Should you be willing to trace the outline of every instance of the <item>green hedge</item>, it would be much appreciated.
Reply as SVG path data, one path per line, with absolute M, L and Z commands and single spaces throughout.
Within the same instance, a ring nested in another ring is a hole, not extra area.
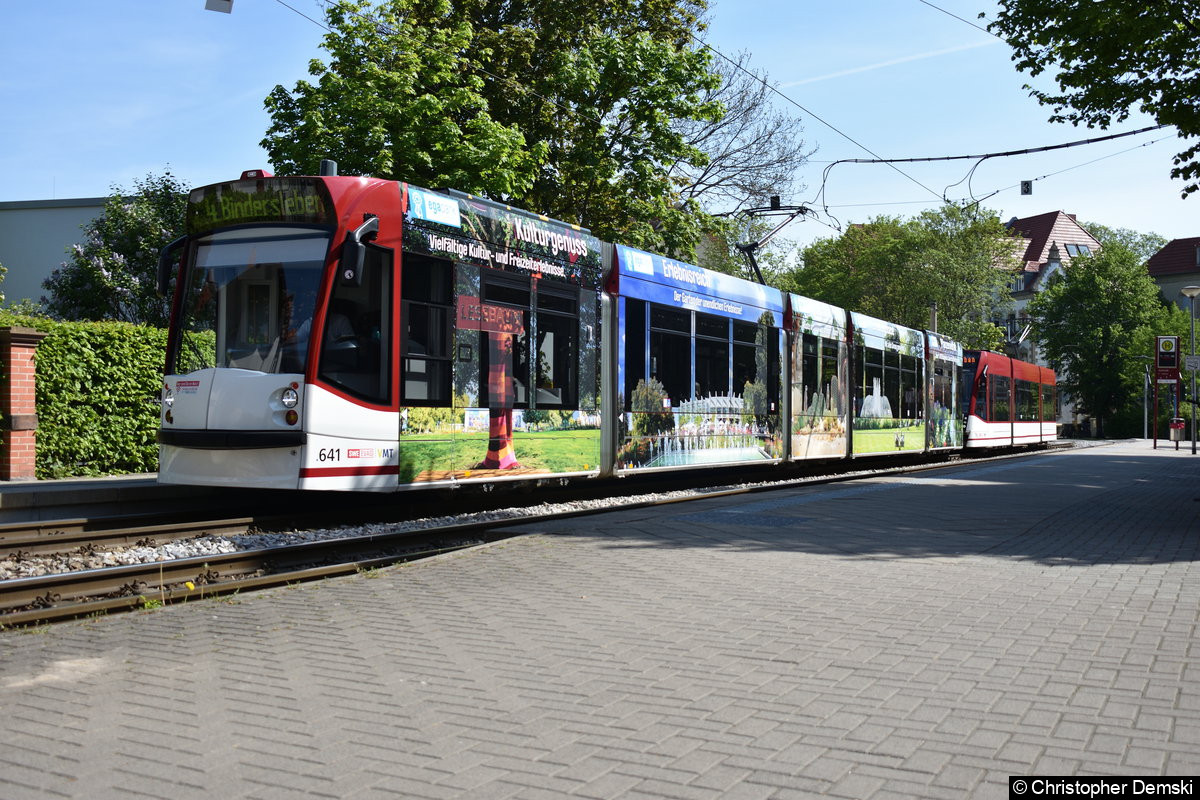
M 48 333 L 37 350 L 37 478 L 49 478 L 152 472 L 157 470 L 156 432 L 159 421 L 158 399 L 161 388 L 166 339 L 166 330 L 113 322 L 59 322 L 37 317 L 19 316 L 0 310 L 0 326 L 24 326 Z

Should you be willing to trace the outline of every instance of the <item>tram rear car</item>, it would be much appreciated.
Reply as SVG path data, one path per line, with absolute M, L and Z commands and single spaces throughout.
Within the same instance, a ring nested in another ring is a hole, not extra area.
M 1055 373 L 1050 369 L 988 351 L 967 351 L 964 356 L 964 373 L 963 414 L 967 421 L 966 448 L 973 449 L 1045 444 L 1057 439 L 1058 397 Z

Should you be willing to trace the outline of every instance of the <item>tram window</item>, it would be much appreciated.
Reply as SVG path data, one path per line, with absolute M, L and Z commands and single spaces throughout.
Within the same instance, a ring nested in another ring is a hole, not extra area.
M 821 341 L 820 357 L 821 361 L 820 390 L 826 393 L 827 406 L 826 413 L 832 415 L 841 413 L 842 409 L 838 408 L 838 399 L 841 395 L 839 377 L 839 355 L 840 343 L 836 340 L 824 338 Z
M 652 330 L 650 334 L 650 348 L 651 360 L 650 369 L 651 377 L 656 379 L 662 384 L 673 404 L 685 401 L 692 398 L 691 373 L 691 344 L 689 336 Z
M 483 297 L 484 302 L 511 305 L 528 309 L 530 305 L 531 293 L 527 285 L 523 286 L 513 285 L 505 282 L 489 281 L 484 284 Z
M 861 350 L 864 364 L 860 389 L 860 403 L 859 416 L 891 417 L 893 412 L 887 406 L 890 402 L 885 404 L 884 373 L 883 361 L 884 357 L 883 350 L 865 347 Z
M 934 364 L 933 389 L 933 400 L 935 407 L 946 408 L 951 408 L 953 403 L 952 378 L 952 368 L 946 361 L 936 360 Z
M 554 311 L 572 315 L 576 315 L 578 310 L 578 298 L 576 293 L 564 294 L 558 294 L 542 286 L 538 292 L 537 306 L 539 310 Z
M 920 365 L 916 357 L 902 354 L 900 375 L 901 385 L 902 417 L 906 419 L 917 419 L 923 416 L 922 412 L 923 406 L 920 376 Z
M 976 385 L 976 392 L 974 402 L 974 415 L 986 421 L 991 418 L 987 408 L 988 388 L 988 379 L 986 375 L 982 375 L 978 377 Z
M 733 321 L 733 363 L 732 390 L 734 395 L 744 395 L 746 384 L 760 384 L 767 390 L 770 402 L 776 402 L 778 398 L 777 393 L 778 352 L 772 370 L 771 347 L 778 349 L 778 330 L 763 324 L 746 323 Z
M 374 403 L 387 404 L 391 398 L 390 346 L 392 335 L 390 330 L 393 263 L 392 251 L 368 245 L 360 286 L 350 286 L 341 282 L 335 283 L 325 318 L 325 331 L 321 338 L 319 373 L 321 378 L 351 395 Z
M 737 321 L 733 321 L 733 341 L 751 344 L 757 344 L 761 326 L 756 324 Z
M 504 324 L 512 330 L 508 333 L 483 330 L 479 331 L 481 360 L 480 406 L 491 408 L 529 408 L 529 389 L 531 378 L 530 349 L 529 344 L 531 329 L 530 323 L 532 292 L 527 278 L 497 274 L 484 275 L 481 291 L 483 304 L 518 309 L 517 313 Z
M 762 347 L 751 344 L 746 344 L 735 342 L 733 346 L 732 394 L 741 396 L 747 383 L 765 382 L 766 376 L 760 374 L 760 365 L 765 366 L 765 354 Z
M 652 303 L 650 325 L 652 329 L 675 331 L 691 335 L 691 316 L 689 312 L 673 309 Z
M 816 396 L 821 393 L 824 379 L 821 374 L 822 363 L 819 355 L 822 343 L 819 337 L 810 333 L 803 333 L 801 343 L 801 379 L 802 389 L 800 402 L 801 406 L 796 412 L 804 414 L 817 411 L 813 401 Z
M 1045 384 L 1040 386 L 1041 396 L 1041 417 L 1042 421 L 1052 422 L 1056 420 L 1055 386 L 1052 385 Z
M 728 341 L 730 333 L 729 321 L 724 318 L 698 313 L 696 317 L 696 337 L 714 338 L 723 341 Z
M 543 408 L 553 407 L 564 408 L 577 406 L 576 366 L 578 362 L 578 290 L 552 287 L 543 282 L 538 286 L 536 323 L 537 351 L 535 382 L 537 406 Z
M 1009 377 L 995 376 L 991 382 L 993 390 L 992 401 L 992 414 L 990 419 L 994 421 L 1005 422 L 1012 420 L 1010 400 L 1011 390 L 1011 381 Z
M 1015 417 L 1017 421 L 1034 421 L 1038 420 L 1037 403 L 1037 385 L 1028 381 L 1017 379 L 1015 383 Z
M 625 298 L 625 359 L 624 363 L 625 377 L 625 409 L 631 410 L 632 395 L 637 385 L 647 377 L 645 348 L 646 342 L 646 303 L 643 301 Z
M 697 398 L 728 395 L 730 391 L 730 321 L 724 318 L 696 313 L 695 368 L 696 384 L 693 396 Z M 735 384 L 734 390 L 735 394 L 739 387 Z
M 404 402 L 413 405 L 448 406 L 451 400 L 451 373 L 450 344 L 452 267 L 448 261 L 407 253 L 404 258 L 401 290 L 404 337 L 401 347 L 402 365 L 402 394 Z
M 903 399 L 899 366 L 899 354 L 893 351 L 885 351 L 884 385 L 884 392 L 891 410 L 891 416 L 897 418 L 902 416 L 904 407 L 902 403 Z
M 694 391 L 692 380 L 691 313 L 654 304 L 650 304 L 650 377 L 657 379 L 662 385 L 674 405 L 693 398 Z
M 781 371 L 780 356 L 780 332 L 778 328 L 767 326 L 759 326 L 765 334 L 764 341 L 767 374 L 765 380 L 769 410 L 773 412 L 779 408 L 780 394 L 780 375 Z M 764 381 L 763 375 L 757 375 L 758 381 Z M 758 362 L 756 353 L 756 366 Z
M 694 394 L 696 398 L 728 395 L 730 391 L 729 383 L 730 375 L 729 344 L 725 342 L 696 338 L 696 385 Z

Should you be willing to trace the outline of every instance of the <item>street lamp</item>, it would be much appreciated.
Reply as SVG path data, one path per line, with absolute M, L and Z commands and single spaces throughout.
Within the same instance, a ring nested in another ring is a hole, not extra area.
M 1190 353 L 1194 358 L 1196 354 L 1195 341 L 1195 297 L 1200 294 L 1200 286 L 1186 286 L 1181 289 L 1181 294 L 1189 298 L 1190 304 Z M 1197 405 L 1196 388 L 1196 369 L 1190 369 L 1192 386 L 1191 390 L 1192 430 L 1192 454 L 1195 455 L 1197 451 L 1197 433 L 1196 426 L 1197 418 L 1196 409 Z

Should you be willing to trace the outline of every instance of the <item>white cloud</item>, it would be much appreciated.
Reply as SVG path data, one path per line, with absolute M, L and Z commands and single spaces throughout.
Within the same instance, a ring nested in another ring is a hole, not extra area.
M 797 81 L 787 82 L 780 84 L 780 88 L 789 88 L 885 68 L 903 64 L 998 44 L 999 40 L 988 40 L 924 53 L 916 54 L 873 64 L 849 69 Z

